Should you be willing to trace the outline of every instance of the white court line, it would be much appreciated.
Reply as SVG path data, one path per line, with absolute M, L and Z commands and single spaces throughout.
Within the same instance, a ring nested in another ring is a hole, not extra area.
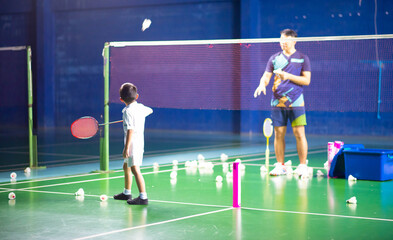
M 264 209 L 245 207 L 240 208 L 246 210 L 258 211 L 278 213 L 287 213 L 292 214 L 309 215 L 331 217 L 343 218 L 356 219 L 365 220 L 380 221 L 393 222 L 393 219 L 376 218 L 368 217 L 355 216 L 341 215 L 334 214 L 316 213 L 307 212 L 291 211 L 282 210 L 268 209 Z M 171 204 L 178 204 L 195 206 L 212 207 L 233 208 L 230 206 L 223 205 L 203 204 L 196 203 L 178 202 L 172 201 L 158 200 L 149 199 L 150 202 L 166 203 Z M 4 188 L 0 188 L 6 190 L 1 192 L 21 191 L 52 194 L 69 195 L 76 195 L 73 193 L 68 193 L 48 191 L 33 190 L 27 189 L 16 189 L 10 188 L 8 189 Z M 99 197 L 99 195 L 92 195 L 86 194 L 83 196 L 95 197 Z M 108 196 L 109 199 L 114 197 Z
M 283 213 L 297 214 L 306 215 L 324 216 L 329 217 L 347 218 L 354 219 L 369 220 L 378 221 L 382 221 L 393 222 L 393 219 L 374 218 L 368 217 L 351 216 L 343 215 L 332 214 L 316 213 L 307 212 L 289 211 L 283 210 L 263 209 L 251 208 L 245 207 L 243 207 L 241 208 L 247 210 L 262 211 L 266 212 Z
M 213 211 L 197 214 L 184 217 L 177 218 L 169 220 L 159 222 L 148 224 L 141 225 L 133 227 L 121 229 L 116 230 L 99 234 L 78 238 L 74 239 L 77 240 L 89 239 L 93 238 L 100 237 L 117 233 L 134 230 L 136 229 L 159 225 L 183 220 L 193 218 L 207 215 L 221 212 L 226 211 L 233 209 L 232 207 L 228 208 Z

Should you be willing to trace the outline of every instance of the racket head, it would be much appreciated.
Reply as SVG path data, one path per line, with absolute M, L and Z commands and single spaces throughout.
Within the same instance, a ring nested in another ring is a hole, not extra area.
M 272 120 L 270 118 L 266 118 L 263 125 L 263 131 L 264 135 L 266 138 L 270 138 L 271 137 L 273 133 L 273 129 Z
M 89 116 L 85 116 L 74 121 L 71 126 L 71 132 L 74 137 L 80 139 L 88 139 L 92 137 L 98 132 L 99 126 L 97 120 L 94 118 Z

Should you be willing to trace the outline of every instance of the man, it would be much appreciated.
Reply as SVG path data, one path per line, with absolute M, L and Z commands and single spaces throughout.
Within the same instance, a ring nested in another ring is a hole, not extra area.
M 282 51 L 277 53 L 270 57 L 263 75 L 260 80 L 260 83 L 254 93 L 254 97 L 260 96 L 261 92 L 266 96 L 266 87 L 269 83 L 274 72 L 273 96 L 271 101 L 272 111 L 271 115 L 275 132 L 274 147 L 277 160 L 275 167 L 269 174 L 275 176 L 287 174 L 284 166 L 285 144 L 285 136 L 287 129 L 287 122 L 290 121 L 296 140 L 296 144 L 299 157 L 300 163 L 294 173 L 300 176 L 308 173 L 306 162 L 308 149 L 308 145 L 305 133 L 306 118 L 304 105 L 303 90 L 303 86 L 309 86 L 311 77 L 311 69 L 309 59 L 306 55 L 296 50 L 295 47 L 297 34 L 294 30 L 286 29 L 281 32 L 280 44 Z

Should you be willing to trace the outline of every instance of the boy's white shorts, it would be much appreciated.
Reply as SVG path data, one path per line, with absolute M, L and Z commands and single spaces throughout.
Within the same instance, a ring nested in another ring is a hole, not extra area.
M 127 163 L 128 167 L 137 166 L 141 166 L 142 164 L 143 157 L 143 153 L 141 154 L 133 154 L 133 156 L 124 159 L 124 163 Z

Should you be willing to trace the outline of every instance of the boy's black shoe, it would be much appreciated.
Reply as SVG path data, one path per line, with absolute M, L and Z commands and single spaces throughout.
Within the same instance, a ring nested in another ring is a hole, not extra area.
M 132 195 L 131 194 L 129 195 L 125 195 L 122 191 L 122 193 L 116 195 L 115 194 L 113 198 L 116 200 L 130 200 L 132 199 Z
M 141 199 L 139 195 L 137 198 L 127 200 L 127 203 L 131 205 L 148 205 L 148 199 Z

